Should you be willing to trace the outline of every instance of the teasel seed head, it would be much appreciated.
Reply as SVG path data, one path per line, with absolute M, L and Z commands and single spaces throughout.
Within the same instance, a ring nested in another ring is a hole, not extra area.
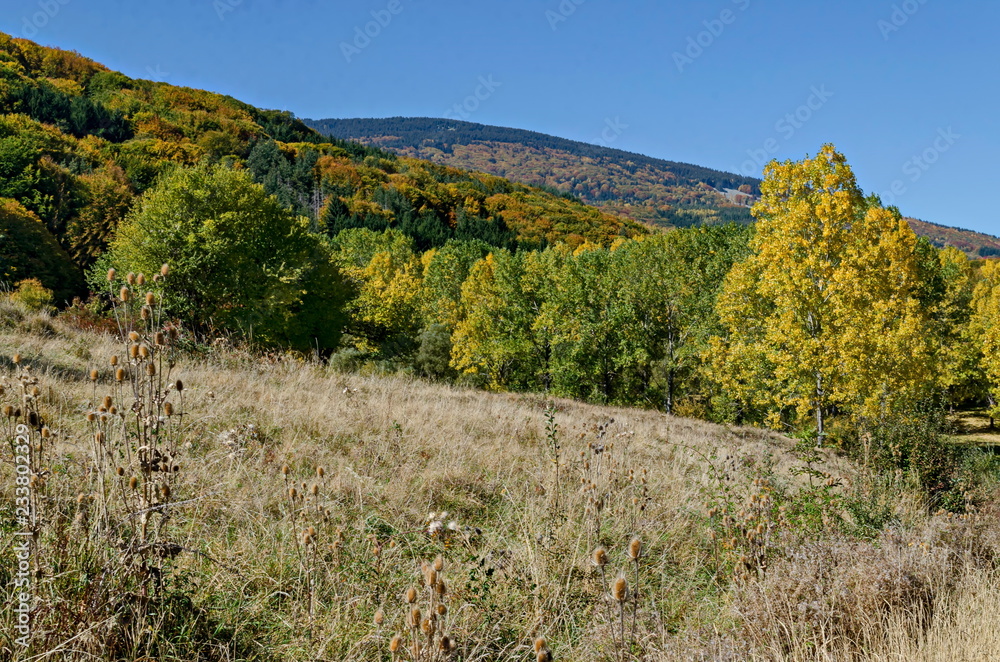
M 99 374 L 98 370 L 94 369 L 93 368 L 90 372 L 90 379 L 92 382 L 96 382 L 98 378 Z
M 447 587 L 445 581 L 439 577 L 437 582 L 434 588 L 438 595 L 442 597 L 447 594 Z
M 289 497 L 293 500 L 297 499 L 298 497 L 298 491 L 295 487 L 291 487 L 288 491 Z
M 642 545 L 640 537 L 633 537 L 629 544 L 628 553 L 629 558 L 634 561 L 638 561 L 642 555 Z
M 102 403 L 105 408 L 108 409 L 112 406 L 113 401 L 111 396 L 104 396 L 102 400 Z
M 124 475 L 125 471 L 123 467 L 119 466 L 118 468 L 117 466 L 116 472 L 117 476 L 121 477 Z
M 319 485 L 314 483 L 310 488 L 310 492 L 312 496 L 317 496 L 319 492 Z
M 20 354 L 21 353 L 15 353 L 12 358 L 12 360 L 15 365 L 19 365 L 21 362 L 22 358 Z
M 133 272 L 129 272 L 126 277 L 126 282 L 130 285 L 134 285 L 136 281 L 136 276 Z
M 43 427 L 40 432 L 42 438 L 47 439 L 51 437 L 51 430 L 47 427 Z
M 167 417 L 171 417 L 175 411 L 171 402 L 165 402 L 164 405 L 164 413 Z
M 77 505 L 81 506 L 85 503 L 87 499 L 87 495 L 83 493 L 79 493 L 76 499 Z
M 534 640 L 533 649 L 535 653 L 537 653 L 546 647 L 547 643 L 544 637 L 539 637 Z
M 169 272 L 170 269 L 169 264 L 165 263 L 161 266 L 160 270 L 160 274 L 163 278 L 164 277 L 168 276 Z
M 6 418 L 14 418 L 14 410 L 13 406 L 9 405 L 5 405 L 3 409 L 3 413 Z
M 118 368 L 115 373 L 116 381 L 120 382 L 124 381 L 125 377 L 125 370 L 121 368 Z
M 146 280 L 146 279 L 143 273 L 139 273 L 136 278 L 136 284 L 141 286 L 145 284 Z
M 444 561 L 443 556 L 439 554 L 436 557 L 433 564 L 434 569 L 439 572 L 443 571 L 444 567 Z
M 395 634 L 390 641 L 389 648 L 390 652 L 394 654 L 398 652 L 402 645 L 402 638 L 399 634 Z
M 154 363 L 149 363 L 146 367 L 146 374 L 151 377 L 156 376 L 156 367 Z
M 433 567 L 429 567 L 425 574 L 426 585 L 429 587 L 435 587 L 437 583 L 438 577 L 438 573 Z
M 311 536 L 316 537 L 316 531 L 315 527 L 310 525 L 307 529 L 307 531 Z
M 413 606 L 411 609 L 409 616 L 409 622 L 410 626 L 414 628 L 419 627 L 421 622 L 422 618 L 421 610 L 417 607 Z
M 442 603 L 437 605 L 436 610 L 437 614 L 442 618 L 446 616 L 448 612 L 448 607 Z
M 133 476 L 132 478 L 131 476 L 129 483 L 129 487 L 134 490 L 136 489 L 138 484 L 138 480 L 137 477 Z
M 607 565 L 608 561 L 608 556 L 606 551 L 603 547 L 599 547 L 594 550 L 592 557 L 592 561 L 595 565 L 599 567 L 603 567 Z
M 96 432 L 94 437 L 97 444 L 103 444 L 105 440 L 105 436 L 104 432 L 100 430 Z
M 536 662 L 552 662 L 552 656 L 551 652 L 548 648 L 544 648 L 536 653 Z
M 139 345 L 139 353 L 140 357 L 144 359 L 149 358 L 150 354 L 149 348 L 145 345 Z
M 112 268 L 108 270 L 107 274 L 107 278 L 108 282 L 112 282 L 115 280 L 116 276 L 116 269 Z
M 409 604 L 413 604 L 416 602 L 418 594 L 416 588 L 411 587 L 407 590 L 406 597 L 406 602 Z
M 97 419 L 97 415 L 93 412 L 88 412 L 86 416 L 86 420 L 91 423 L 95 422 Z
M 325 470 L 323 466 L 319 466 L 316 471 L 318 476 L 321 478 L 325 476 Z
M 132 359 L 137 359 L 139 355 L 139 345 L 134 344 L 129 347 L 129 354 Z
M 143 306 L 140 311 L 140 316 L 142 320 L 147 321 L 151 318 L 151 309 L 147 306 Z
M 161 486 L 161 493 L 164 499 L 169 499 L 171 494 L 171 489 L 169 484 L 163 483 Z
M 287 477 L 290 473 L 290 469 L 289 465 L 285 464 L 281 466 L 281 471 L 282 475 Z
M 175 383 L 175 388 L 178 392 L 179 393 L 183 392 L 184 388 L 184 384 L 183 384 L 182 380 L 178 379 Z
M 128 335 L 129 340 L 133 342 L 133 343 L 138 341 L 140 337 L 139 333 L 135 331 L 131 331 Z
M 303 535 L 303 545 L 308 546 L 312 545 L 313 541 L 313 537 L 307 532 L 306 531 Z
M 451 638 L 447 635 L 443 635 L 440 641 L 440 650 L 444 653 L 450 653 L 454 648 L 454 644 Z
M 628 596 L 628 584 L 626 579 L 622 573 L 616 579 L 613 586 L 612 595 L 617 602 L 624 602 Z
M 433 637 L 436 631 L 436 621 L 432 618 L 428 617 L 424 618 L 421 624 L 421 628 L 424 634 L 431 638 Z
M 374 622 L 377 626 L 381 626 L 384 622 L 384 613 L 382 609 L 378 609 L 375 613 L 374 618 Z
M 126 287 L 122 287 L 119 294 L 119 298 L 121 302 L 126 303 L 130 300 L 130 290 Z
M 151 292 L 147 292 L 145 296 L 146 305 L 152 307 L 155 303 L 156 299 L 155 294 Z
M 154 341 L 156 345 L 162 347 L 166 345 L 166 335 L 162 332 L 157 332 L 154 336 Z

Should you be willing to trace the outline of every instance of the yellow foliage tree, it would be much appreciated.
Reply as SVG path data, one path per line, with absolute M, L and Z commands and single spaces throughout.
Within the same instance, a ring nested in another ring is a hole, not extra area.
M 971 328 L 981 350 L 981 365 L 986 374 L 990 386 L 989 391 L 990 413 L 992 417 L 1000 416 L 1000 361 L 1000 261 L 989 261 L 981 268 L 981 280 L 976 286 L 973 297 L 973 315 Z
M 917 296 L 920 284 L 915 235 L 896 210 L 884 209 L 873 199 L 865 199 L 845 158 L 831 145 L 825 145 L 814 158 L 767 165 L 760 202 L 752 210 L 758 221 L 750 258 L 732 269 L 717 305 L 726 336 L 712 339 L 713 368 L 720 382 L 741 401 L 764 410 L 773 425 L 791 408 L 799 422 L 813 415 L 820 443 L 825 433 L 827 413 L 844 408 L 860 419 L 883 417 L 894 403 L 925 383 L 933 348 L 927 332 L 927 319 Z

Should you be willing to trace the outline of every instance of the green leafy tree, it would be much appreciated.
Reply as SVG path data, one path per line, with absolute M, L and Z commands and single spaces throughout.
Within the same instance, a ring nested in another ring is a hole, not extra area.
M 112 264 L 121 270 L 153 273 L 164 263 L 171 264 L 171 284 L 166 302 L 170 311 L 202 331 L 213 326 L 235 332 L 262 343 L 326 351 L 336 347 L 345 321 L 342 309 L 349 292 L 324 241 L 308 232 L 308 222 L 289 213 L 245 172 L 207 165 L 175 169 L 148 192 L 121 226 L 106 259 L 100 265 Z M 99 282 L 101 275 L 98 268 L 93 279 Z

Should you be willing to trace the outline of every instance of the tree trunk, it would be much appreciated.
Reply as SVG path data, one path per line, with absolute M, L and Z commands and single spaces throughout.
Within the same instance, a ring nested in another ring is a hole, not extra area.
M 822 376 L 818 371 L 816 374 L 817 385 L 816 396 L 816 411 L 817 433 L 817 447 L 822 446 L 825 436 L 823 406 L 823 387 Z

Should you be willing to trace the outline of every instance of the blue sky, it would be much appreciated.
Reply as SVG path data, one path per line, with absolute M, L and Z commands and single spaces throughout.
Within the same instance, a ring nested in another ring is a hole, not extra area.
M 529 129 L 660 157 L 759 176 L 767 158 L 799 159 L 831 141 L 846 154 L 866 192 L 876 192 L 910 216 L 1000 235 L 994 196 L 1000 127 L 995 119 L 1000 81 L 999 3 L 994 0 L 673 0 L 669 2 L 593 0 L 122 0 L 5 0 L 0 30 L 84 54 L 126 74 L 221 92 L 262 107 L 288 109 L 301 117 L 464 116 L 471 121 Z

